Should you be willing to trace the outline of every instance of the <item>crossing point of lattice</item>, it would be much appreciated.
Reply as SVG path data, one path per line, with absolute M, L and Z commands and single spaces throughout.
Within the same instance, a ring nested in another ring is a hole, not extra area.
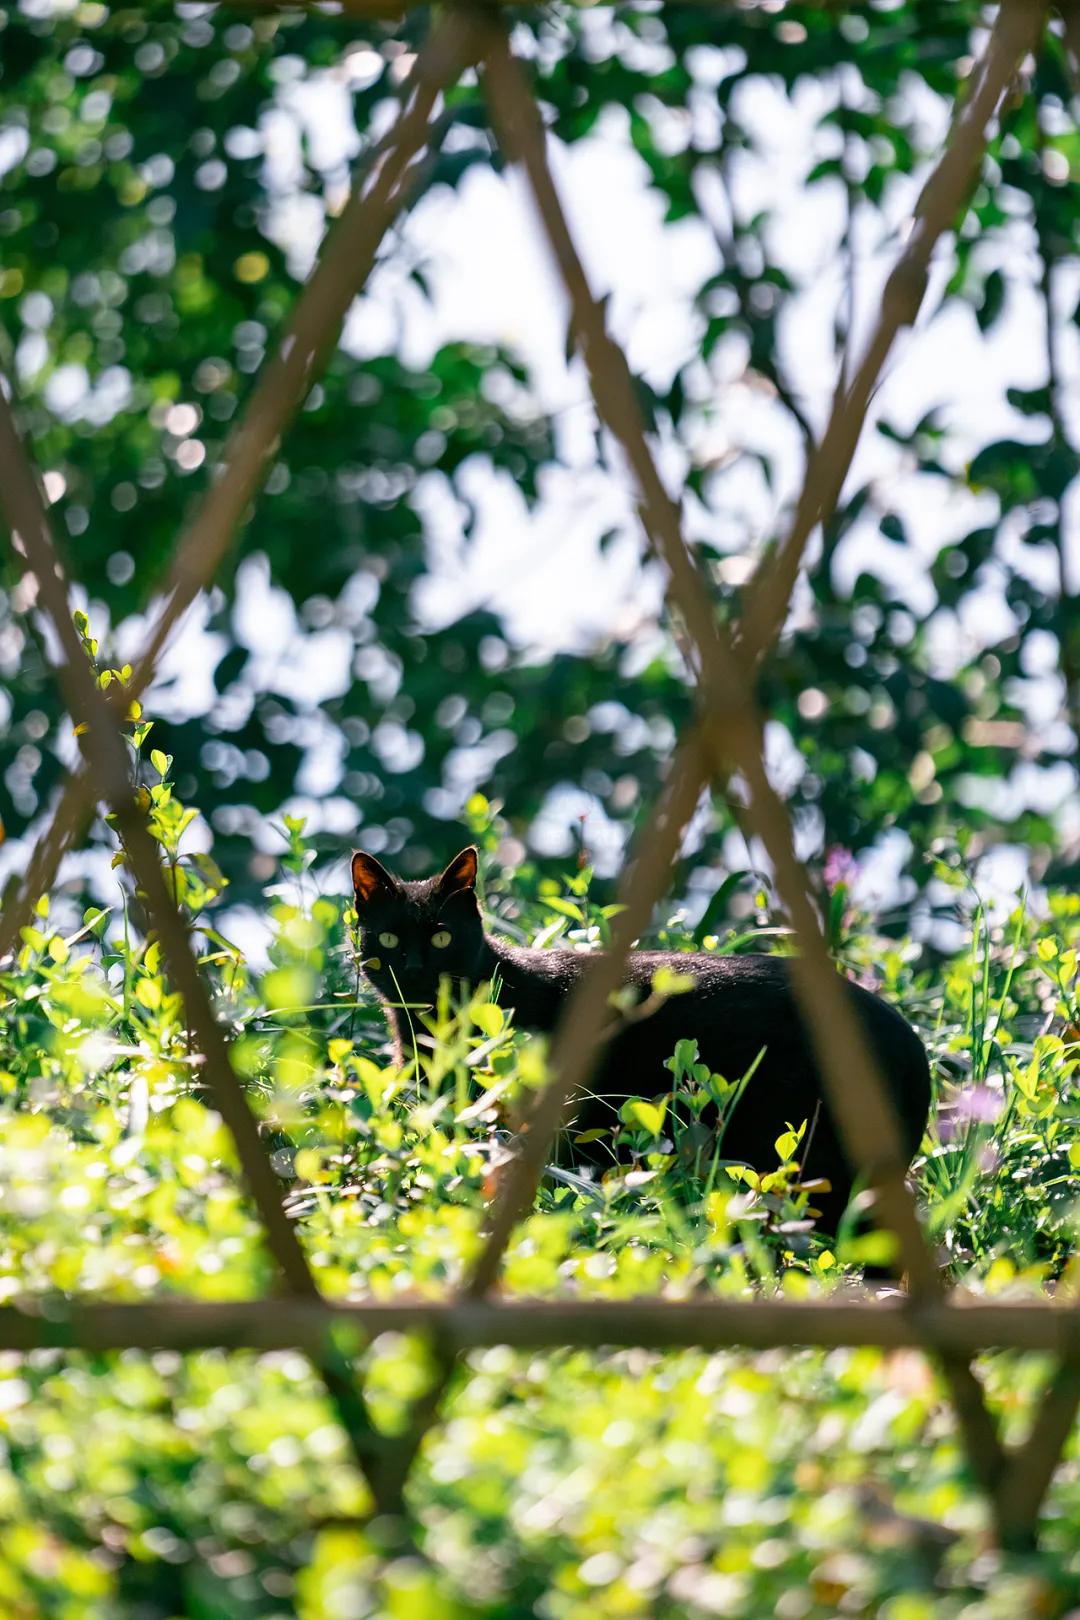
M 174 628 L 219 567 L 284 433 L 332 350 L 348 307 L 365 282 L 387 231 L 416 192 L 425 152 L 437 136 L 439 97 L 469 65 L 478 67 L 494 133 L 506 159 L 523 170 L 568 299 L 570 336 L 587 369 L 596 407 L 634 486 L 646 539 L 668 572 L 668 600 L 696 674 L 696 710 L 621 885 L 612 949 L 590 964 L 555 1036 L 549 1086 L 492 1211 L 482 1252 L 458 1297 L 439 1305 L 335 1307 L 322 1300 L 238 1079 L 133 791 L 117 713 L 97 686 L 72 626 L 66 577 L 7 391 L 0 387 L 0 506 L 63 651 L 56 673 L 84 755 L 0 920 L 0 959 L 11 949 L 37 895 L 51 888 L 63 853 L 78 841 L 99 798 L 110 804 L 205 1065 L 206 1080 L 233 1138 L 286 1298 L 231 1305 L 71 1305 L 62 1323 L 12 1307 L 0 1311 L 0 1347 L 26 1349 L 41 1344 L 264 1347 L 289 1342 L 305 1349 L 322 1375 L 379 1512 L 401 1512 L 411 1466 L 466 1349 L 485 1343 L 618 1345 L 918 1344 L 939 1360 L 975 1478 L 986 1493 L 1003 1542 L 1027 1540 L 1080 1405 L 1080 1312 L 1065 1306 L 975 1306 L 948 1295 L 915 1216 L 893 1108 L 832 968 L 804 874 L 794 855 L 788 818 L 764 771 L 762 725 L 754 703 L 754 670 L 781 630 L 808 542 L 837 501 L 884 365 L 899 332 L 916 320 L 936 244 L 956 221 L 975 181 L 990 130 L 1026 56 L 1039 47 L 1047 8 L 1034 0 L 1005 0 L 944 152 L 925 186 L 862 360 L 810 453 L 802 492 L 784 543 L 751 583 L 742 622 L 731 633 L 720 624 L 650 449 L 627 363 L 589 286 L 549 170 L 542 117 L 498 11 L 462 1 L 437 21 L 416 61 L 397 123 L 372 155 L 227 443 L 203 504 L 180 536 L 162 605 L 126 695 L 143 691 Z M 834 1114 L 850 1153 L 876 1186 L 878 1219 L 896 1235 L 909 1281 L 909 1299 L 886 1305 L 760 1301 L 501 1302 L 490 1297 L 516 1223 L 532 1205 L 542 1167 L 570 1096 L 586 1082 L 627 953 L 662 895 L 687 822 L 706 786 L 738 774 L 748 794 L 747 821 L 766 847 L 799 943 L 795 984 Z M 389 1442 L 372 1426 L 354 1369 L 333 1347 L 332 1325 L 344 1317 L 373 1335 L 388 1326 L 427 1332 L 437 1351 L 438 1374 L 403 1436 Z M 1026 1442 L 1011 1451 L 1003 1446 L 972 1368 L 972 1355 L 987 1347 L 1056 1350 L 1061 1362 Z M 348 0 L 346 11 L 371 15 L 374 0 Z

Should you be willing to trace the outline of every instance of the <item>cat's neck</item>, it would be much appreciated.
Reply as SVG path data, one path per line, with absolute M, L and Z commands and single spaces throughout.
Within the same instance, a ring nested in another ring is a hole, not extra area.
M 582 958 L 574 952 L 537 950 L 518 947 L 485 932 L 483 977 L 499 982 L 499 1001 L 503 1006 L 514 1009 L 517 1026 L 549 1031 L 555 1027 L 569 992 L 581 971 Z

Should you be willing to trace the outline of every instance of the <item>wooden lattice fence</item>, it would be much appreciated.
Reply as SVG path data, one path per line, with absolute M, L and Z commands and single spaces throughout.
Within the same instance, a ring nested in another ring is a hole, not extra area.
M 1048 23 L 1048 7 L 1036 0 L 1004 0 L 892 273 L 864 357 L 835 401 L 826 431 L 811 455 L 789 532 L 749 585 L 743 617 L 732 634 L 719 623 L 650 448 L 629 367 L 590 288 L 551 176 L 542 118 L 499 9 L 459 2 L 439 12 L 405 89 L 398 121 L 367 163 L 224 450 L 201 507 L 180 536 L 163 604 L 124 695 L 125 703 L 145 690 L 174 627 L 212 578 L 293 417 L 326 361 L 389 228 L 413 196 L 428 145 L 437 136 L 440 96 L 468 68 L 477 68 L 496 141 L 508 161 L 522 170 L 568 296 L 572 341 L 586 364 L 599 416 L 622 451 L 648 542 L 666 568 L 671 615 L 696 681 L 696 708 L 621 885 L 612 949 L 590 964 L 554 1038 L 550 1083 L 492 1208 L 479 1261 L 458 1296 L 441 1303 L 335 1304 L 322 1299 L 244 1094 L 134 792 L 118 705 L 98 687 L 72 620 L 68 584 L 41 492 L 16 424 L 10 387 L 0 388 L 0 501 L 21 563 L 62 651 L 56 674 L 84 756 L 0 921 L 0 958 L 11 950 L 37 896 L 52 885 L 62 854 L 80 840 L 98 802 L 109 804 L 204 1064 L 205 1081 L 232 1135 L 279 1274 L 280 1293 L 271 1300 L 228 1304 L 167 1300 L 135 1305 L 30 1299 L 0 1310 L 0 1348 L 300 1347 L 322 1375 L 378 1512 L 400 1514 L 412 1462 L 440 1409 L 459 1357 L 473 1346 L 752 1346 L 857 1344 L 922 1347 L 940 1363 L 975 1478 L 988 1498 L 1002 1544 L 1030 1543 L 1045 1494 L 1080 1405 L 1080 1312 L 1068 1304 L 979 1304 L 946 1287 L 918 1223 L 894 1111 L 832 967 L 785 813 L 765 774 L 754 674 L 782 627 L 808 540 L 839 499 L 871 398 L 898 333 L 918 316 L 935 247 L 960 216 L 978 173 L 988 133 Z M 876 1217 L 896 1234 L 910 1292 L 887 1301 L 532 1301 L 497 1297 L 500 1265 L 517 1222 L 528 1211 L 568 1098 L 587 1080 L 625 957 L 663 891 L 685 827 L 704 788 L 738 773 L 747 802 L 741 814 L 765 846 L 799 943 L 795 984 L 846 1148 L 877 1191 Z M 423 1331 L 436 1349 L 437 1376 L 402 1437 L 387 1440 L 373 1426 L 353 1367 L 333 1331 L 344 1320 L 367 1338 L 388 1329 Z M 1006 1449 L 972 1367 L 973 1355 L 989 1347 L 1054 1353 L 1059 1363 L 1026 1442 Z M 343 11 L 368 18 L 402 10 L 378 0 L 346 0 Z M 1080 33 L 1080 12 L 1065 16 L 1070 41 Z

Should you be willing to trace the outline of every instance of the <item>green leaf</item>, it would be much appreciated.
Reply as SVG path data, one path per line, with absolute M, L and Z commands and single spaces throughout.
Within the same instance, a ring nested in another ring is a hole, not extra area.
M 541 903 L 550 910 L 580 923 L 584 922 L 584 914 L 580 907 L 573 902 L 562 897 L 540 896 Z
M 777 1138 L 774 1145 L 778 1157 L 785 1162 L 791 1159 L 799 1143 L 801 1133 L 788 1129 Z
M 493 1002 L 475 1004 L 472 1008 L 472 1018 L 479 1029 L 489 1037 L 494 1037 L 501 1032 L 505 1024 L 506 1016 L 502 1008 Z
M 161 979 L 148 977 L 137 981 L 134 988 L 135 995 L 140 1004 L 151 1011 L 157 1011 L 162 1006 L 163 992 Z
M 699 946 L 705 937 L 715 933 L 727 915 L 730 902 L 737 890 L 746 880 L 754 878 L 756 874 L 746 868 L 730 872 L 720 884 L 712 896 L 694 930 L 694 939 Z
M 655 971 L 652 977 L 651 988 L 655 994 L 666 997 L 676 996 L 690 992 L 695 988 L 697 981 L 693 973 L 680 971 L 665 964 Z
M 656 1105 L 639 1098 L 632 1098 L 623 1103 L 620 1109 L 620 1117 L 624 1123 L 641 1128 L 651 1137 L 658 1137 L 662 1129 L 666 1111 L 666 1103 Z

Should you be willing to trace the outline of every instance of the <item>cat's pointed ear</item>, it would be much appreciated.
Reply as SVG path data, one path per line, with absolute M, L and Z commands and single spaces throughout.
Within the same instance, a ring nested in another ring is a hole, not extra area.
M 380 894 L 393 892 L 395 882 L 378 861 L 371 855 L 362 851 L 356 851 L 352 857 L 351 868 L 355 899 L 358 911 L 368 904 Z
M 475 846 L 467 846 L 449 864 L 439 877 L 437 887 L 442 894 L 448 896 L 460 891 L 471 891 L 475 889 L 478 863 L 478 851 Z

